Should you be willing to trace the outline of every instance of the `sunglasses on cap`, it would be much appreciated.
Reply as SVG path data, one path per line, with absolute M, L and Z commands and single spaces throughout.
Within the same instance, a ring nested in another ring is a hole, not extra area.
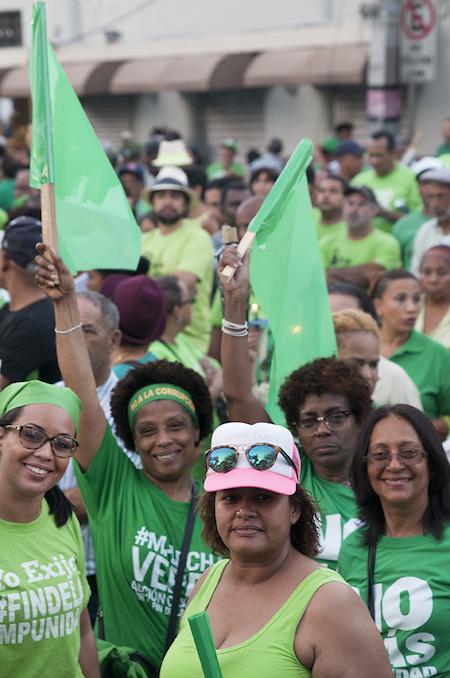
M 205 455 L 207 467 L 217 473 L 227 473 L 237 466 L 239 453 L 245 453 L 246 458 L 251 468 L 260 471 L 265 471 L 270 469 L 275 465 L 279 453 L 289 466 L 293 467 L 298 481 L 298 470 L 295 464 L 291 458 L 282 448 L 270 443 L 255 443 L 250 445 L 221 445 L 214 447 L 207 451 Z

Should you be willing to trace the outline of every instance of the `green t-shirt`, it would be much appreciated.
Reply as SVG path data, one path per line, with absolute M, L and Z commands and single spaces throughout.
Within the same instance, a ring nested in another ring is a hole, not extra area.
M 0 520 L 0 676 L 7 678 L 33 678 L 50 675 L 65 678 L 82 678 L 83 674 L 78 661 L 80 645 L 79 616 L 86 606 L 90 596 L 90 590 L 85 575 L 84 550 L 78 521 L 73 514 L 64 526 L 57 528 L 46 501 L 44 499 L 40 516 L 31 523 L 16 523 Z
M 391 355 L 389 359 L 401 366 L 415 383 L 419 391 L 425 414 L 432 419 L 450 414 L 450 352 L 442 345 L 423 334 L 413 331 L 406 342 Z
M 311 678 L 311 671 L 300 663 L 294 651 L 294 641 L 299 623 L 312 597 L 321 586 L 330 582 L 343 582 L 342 578 L 336 573 L 323 568 L 318 568 L 305 577 L 267 623 L 251 637 L 236 645 L 218 649 L 217 658 L 224 678 Z M 186 614 L 181 623 L 179 634 L 165 657 L 161 672 L 161 678 L 201 678 L 203 674 L 187 618 L 206 610 L 229 561 L 225 560 L 211 568 L 197 593 L 190 603 Z
M 361 524 L 356 517 L 357 511 L 353 490 L 348 486 L 328 481 L 315 474 L 311 461 L 302 451 L 301 456 L 301 485 L 311 496 L 318 506 L 321 520 L 319 531 L 321 551 L 316 559 L 331 568 L 336 570 L 339 553 L 343 540 Z
M 374 192 L 380 205 L 385 209 L 392 210 L 406 210 L 410 212 L 422 207 L 422 202 L 417 181 L 411 170 L 399 164 L 387 175 L 379 177 L 372 168 L 356 175 L 351 181 L 351 185 L 362 185 L 370 187 Z M 375 227 L 386 232 L 391 232 L 392 226 L 392 222 L 382 217 L 376 217 L 373 222 Z
M 450 144 L 446 143 L 440 144 L 436 151 L 436 156 L 438 157 L 444 155 L 450 154 Z
M 245 169 L 240 163 L 234 162 L 231 163 L 227 170 L 220 161 L 215 161 L 207 166 L 207 177 L 208 181 L 221 178 L 226 176 L 233 175 L 240 177 L 244 177 L 245 173 Z
M 438 541 L 431 534 L 404 538 L 381 537 L 377 545 L 374 573 L 375 622 L 382 635 L 391 662 L 394 678 L 422 678 L 426 677 L 447 678 L 450 674 L 450 525 L 445 530 L 443 539 Z M 368 595 L 367 574 L 368 549 L 361 544 L 359 530 L 348 537 L 343 544 L 339 560 L 339 572 L 344 578 L 359 594 L 366 603 Z
M 197 351 L 187 337 L 181 333 L 176 336 L 174 344 L 170 344 L 161 340 L 152 343 L 149 348 L 159 361 L 163 359 L 173 362 L 179 362 L 185 366 L 194 370 L 205 378 L 205 373 L 199 361 L 202 355 L 200 351 Z
M 0 207 L 7 212 L 11 207 L 14 199 L 14 194 L 16 186 L 16 180 L 13 178 L 7 178 L 0 180 Z
M 192 307 L 192 319 L 190 324 L 185 328 L 184 332 L 191 340 L 196 347 L 206 353 L 209 345 L 211 327 L 210 316 L 210 300 L 213 282 L 214 254 L 209 234 L 196 226 L 184 224 L 167 235 L 162 235 L 159 227 L 142 235 L 142 255 L 147 257 L 150 261 L 150 268 L 149 273 L 153 278 L 173 274 L 178 271 L 185 271 L 193 274 L 198 278 L 196 299 Z
M 396 239 L 390 235 L 378 230 L 374 230 L 363 238 L 356 240 L 350 239 L 346 232 L 328 236 L 320 241 L 320 249 L 323 263 L 325 268 L 345 268 L 365 264 L 371 262 L 376 263 L 387 269 L 391 269 L 401 266 L 400 247 Z
M 74 464 L 77 480 L 86 505 L 95 553 L 100 604 L 104 614 L 105 639 L 110 642 L 134 648 L 143 654 L 157 667 L 162 661 L 176 571 L 190 502 L 175 502 L 147 479 L 141 470 L 137 469 L 119 447 L 108 426 L 103 441 L 87 472 L 83 474 L 78 465 Z M 216 560 L 204 543 L 201 535 L 202 523 L 197 515 L 188 554 L 180 605 L 180 615 L 184 609 L 190 592 L 203 571 Z
M 418 209 L 413 212 L 402 217 L 395 223 L 392 229 L 392 235 L 397 239 L 400 244 L 401 250 L 401 256 L 404 268 L 409 270 L 410 268 L 413 251 L 414 240 L 415 236 L 421 225 L 431 218 L 423 213 L 422 209 Z
M 319 219 L 316 224 L 317 234 L 319 241 L 326 237 L 331 236 L 335 236 L 347 233 L 347 223 L 343 220 L 331 225 L 327 224 L 323 224 L 320 219 L 320 211 L 319 213 Z

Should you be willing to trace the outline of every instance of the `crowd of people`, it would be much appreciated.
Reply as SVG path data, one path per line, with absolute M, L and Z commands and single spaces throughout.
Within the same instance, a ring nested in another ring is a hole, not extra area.
M 313 676 L 328 678 L 420 678 L 449 676 L 450 548 L 450 298 L 450 147 L 443 142 L 434 156 L 416 156 L 404 165 L 391 131 L 378 130 L 365 147 L 354 138 L 352 124 L 344 122 L 317 149 L 306 173 L 338 352 L 297 366 L 280 387 L 279 403 L 285 422 L 272 422 L 266 408 L 274 342 L 267 317 L 250 285 L 249 252 L 242 256 L 236 248 L 288 161 L 281 139 L 272 138 L 265 149 L 249 149 L 245 158 L 236 139 L 226 138 L 210 162 L 168 127 L 154 128 L 142 146 L 125 133 L 119 148 L 104 144 L 142 233 L 141 257 L 135 270 L 81 270 L 74 279 L 57 253 L 43 243 L 39 192 L 30 188 L 27 143 L 3 139 L 0 152 L 0 540 L 0 674 L 33 677 L 55 666 L 55 675 L 96 677 L 109 674 L 99 648 L 125 648 L 144 676 L 203 676 L 187 617 L 207 610 L 222 676 Z M 236 271 L 230 281 L 220 277 L 227 264 Z

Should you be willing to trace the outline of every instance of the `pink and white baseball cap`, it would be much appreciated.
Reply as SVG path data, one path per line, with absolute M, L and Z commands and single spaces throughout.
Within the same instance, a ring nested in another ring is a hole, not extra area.
M 292 460 L 297 470 L 297 474 L 292 466 L 284 459 L 282 455 L 278 454 L 275 463 L 270 469 L 261 471 L 251 467 L 246 457 L 244 450 L 239 450 L 236 466 L 227 472 L 217 472 L 208 467 L 204 485 L 205 491 L 212 492 L 241 487 L 259 488 L 286 495 L 291 495 L 295 493 L 299 481 L 301 468 L 300 455 L 289 430 L 281 426 L 262 422 L 251 425 L 240 422 L 231 422 L 219 426 L 213 433 L 211 443 L 212 448 L 222 446 L 243 446 L 244 449 L 258 443 L 270 443 L 282 449 Z

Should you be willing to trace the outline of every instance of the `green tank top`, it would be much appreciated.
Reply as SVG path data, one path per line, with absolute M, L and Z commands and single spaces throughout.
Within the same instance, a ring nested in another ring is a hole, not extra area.
M 324 584 L 335 581 L 343 582 L 342 578 L 335 572 L 325 567 L 314 571 L 303 580 L 266 625 L 250 638 L 235 646 L 217 650 L 218 661 L 224 678 L 273 678 L 278 675 L 287 678 L 306 678 L 312 676 L 311 672 L 300 663 L 294 651 L 294 641 L 299 622 L 314 593 Z M 213 565 L 202 586 L 187 608 L 180 626 L 179 634 L 166 655 L 161 668 L 160 678 L 204 678 L 188 622 L 188 617 L 203 611 L 207 608 L 229 560 L 225 559 Z

